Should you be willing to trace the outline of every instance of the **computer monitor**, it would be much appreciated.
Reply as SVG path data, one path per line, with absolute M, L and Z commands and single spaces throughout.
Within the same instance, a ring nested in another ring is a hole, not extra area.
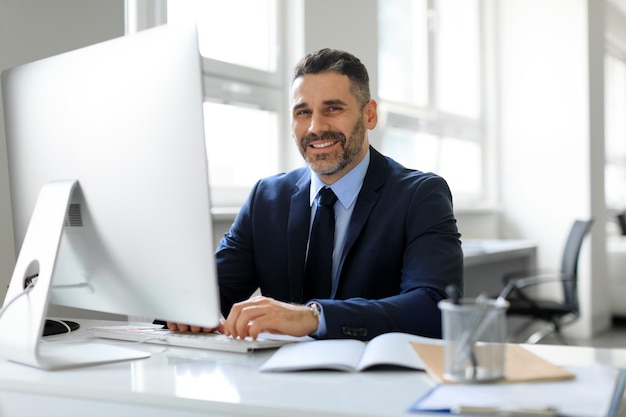
M 15 241 L 19 254 L 5 301 L 7 307 L 0 319 L 0 350 L 8 359 L 47 369 L 125 358 L 93 348 L 74 362 L 67 355 L 44 351 L 48 344 L 39 343 L 49 303 L 132 316 L 150 317 L 210 327 L 217 325 L 220 311 L 214 251 L 203 118 L 202 76 L 196 29 L 192 26 L 162 26 L 13 68 L 2 73 L 2 87 Z M 32 291 L 22 296 L 29 276 L 39 274 Z

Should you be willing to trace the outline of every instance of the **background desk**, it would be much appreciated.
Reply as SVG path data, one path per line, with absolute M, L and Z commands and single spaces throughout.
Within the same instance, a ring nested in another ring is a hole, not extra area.
M 468 240 L 463 240 L 465 297 L 475 297 L 484 291 L 489 295 L 497 295 L 503 287 L 501 279 L 504 274 L 513 271 L 536 268 L 536 246 L 533 242 L 525 240 Z
M 4 417 L 53 415 L 62 417 L 147 416 L 153 417 L 190 416 L 270 416 L 274 417 L 315 416 L 416 416 L 429 414 L 409 414 L 406 410 L 435 384 L 424 372 L 401 370 L 375 370 L 358 373 L 333 372 L 329 371 L 282 373 L 259 373 L 258 368 L 273 352 L 260 352 L 249 354 L 226 353 L 138 344 L 136 348 L 154 353 L 150 359 L 59 371 L 48 372 L 0 360 L 0 414 Z M 626 349 L 615 350 L 541 345 L 534 345 L 529 347 L 534 352 L 555 363 L 562 365 L 588 365 L 598 363 L 626 367 Z M 82 328 L 67 337 L 58 338 L 57 342 L 79 342 L 87 337 L 85 328 L 98 322 L 81 321 Z M 440 412 L 431 415 L 441 417 Z

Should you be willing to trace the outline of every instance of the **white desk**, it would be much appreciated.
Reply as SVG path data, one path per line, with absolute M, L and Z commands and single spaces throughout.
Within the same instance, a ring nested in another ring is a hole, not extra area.
M 424 372 L 401 370 L 375 370 L 358 373 L 331 372 L 259 373 L 258 368 L 272 352 L 247 354 L 225 353 L 137 344 L 135 348 L 154 352 L 150 359 L 59 371 L 48 372 L 0 360 L 0 414 L 4 417 L 52 415 L 63 417 L 146 416 L 157 417 L 186 416 L 331 416 L 399 416 L 420 415 L 407 413 L 408 407 L 435 384 Z M 582 365 L 600 363 L 626 367 L 626 349 L 615 350 L 537 345 L 530 347 L 532 351 L 555 363 L 562 365 Z M 85 327 L 95 323 L 84 320 L 80 329 L 59 341 L 79 341 L 85 337 Z
M 465 296 L 474 297 L 483 292 L 493 296 L 497 295 L 503 286 L 501 279 L 504 274 L 514 271 L 532 269 L 536 268 L 536 243 L 526 240 L 487 240 L 469 239 L 463 240 L 464 264 L 464 274 Z

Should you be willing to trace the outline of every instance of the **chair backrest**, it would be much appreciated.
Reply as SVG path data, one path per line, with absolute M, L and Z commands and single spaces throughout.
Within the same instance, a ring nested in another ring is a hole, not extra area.
M 564 248 L 561 266 L 561 273 L 572 280 L 563 281 L 563 287 L 565 303 L 571 306 L 574 311 L 578 314 L 579 308 L 577 289 L 578 273 L 578 260 L 583 241 L 585 237 L 592 227 L 593 220 L 576 220 L 572 226 Z
M 616 215 L 621 235 L 626 236 L 626 212 L 622 212 Z

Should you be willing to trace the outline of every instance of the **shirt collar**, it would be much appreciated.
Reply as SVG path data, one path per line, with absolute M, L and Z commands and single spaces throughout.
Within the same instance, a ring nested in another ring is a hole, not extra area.
M 368 150 L 366 155 L 361 162 L 332 185 L 330 187 L 338 198 L 345 209 L 349 208 L 355 201 L 362 186 L 370 161 L 370 151 Z M 320 189 L 327 186 L 318 176 L 318 175 L 311 170 L 310 205 L 312 205 Z

